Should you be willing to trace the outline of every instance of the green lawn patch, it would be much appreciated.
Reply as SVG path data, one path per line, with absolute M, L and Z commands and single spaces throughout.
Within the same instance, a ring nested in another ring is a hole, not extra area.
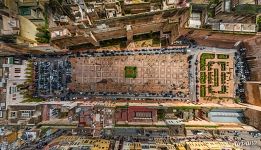
M 228 59 L 229 57 L 229 55 L 223 54 L 217 54 L 217 58 L 220 59 Z
M 223 72 L 221 74 L 221 84 L 225 84 L 226 82 L 226 74 L 227 73 Z
M 218 73 L 218 69 L 214 69 L 214 86 L 219 86 L 219 84 L 218 79 L 219 81 Z
M 213 81 L 212 76 L 212 72 L 208 72 L 208 84 L 212 84 L 212 79 Z
M 205 69 L 206 61 L 204 60 L 200 60 L 200 71 L 205 71 Z
M 256 14 L 261 13 L 261 7 L 260 5 L 250 4 L 242 4 L 240 5 L 239 5 L 235 7 L 235 13 L 238 14 L 245 14 L 243 15 L 248 14 Z
M 22 101 L 22 103 L 35 102 L 42 102 L 46 100 L 43 98 L 38 97 L 40 98 L 37 97 L 37 98 L 32 97 L 28 98 L 26 100 Z
M 212 65 L 215 63 L 211 61 L 208 63 L 208 69 L 209 71 L 212 70 Z
M 137 67 L 135 66 L 125 66 L 125 70 L 124 68 L 125 74 L 125 78 L 136 78 L 137 76 Z
M 165 118 L 165 110 L 163 109 L 158 109 L 157 114 L 158 120 L 162 120 L 162 122 Z
M 206 63 L 206 59 L 214 59 L 215 58 L 215 54 L 207 53 L 202 53 L 200 57 L 200 69 L 201 71 L 205 71 Z
M 241 103 L 240 98 L 235 98 L 234 101 L 236 103 L 240 103 L 240 101 Z
M 225 85 L 222 85 L 221 87 L 221 91 L 217 92 L 220 94 L 225 94 L 227 91 L 227 89 Z
M 259 33 L 261 30 L 261 17 L 260 15 L 257 19 L 258 31 Z
M 218 62 L 221 66 L 221 71 L 226 71 L 226 62 Z
M 197 109 L 201 109 L 201 107 L 199 106 L 173 106 L 175 107 L 171 107 L 171 109 L 175 109 L 184 110 Z
M 116 106 L 116 110 L 118 108 L 125 109 L 126 109 L 130 106 L 126 105 L 121 105 L 123 106 Z
M 206 95 L 206 86 L 204 85 L 200 85 L 200 97 L 205 97 Z
M 205 84 L 206 82 L 206 72 L 200 72 L 200 82 L 201 84 Z
M 202 59 L 214 59 L 215 58 L 215 54 L 207 53 L 202 53 L 201 58 Z

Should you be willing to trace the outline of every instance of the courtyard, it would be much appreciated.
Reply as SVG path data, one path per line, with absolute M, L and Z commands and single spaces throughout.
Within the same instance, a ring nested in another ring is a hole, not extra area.
M 144 93 L 144 94 L 148 93 L 159 94 L 166 93 L 177 94 L 183 97 L 187 96 L 189 92 L 188 84 L 188 69 L 187 54 L 177 53 L 175 54 L 147 55 L 114 56 L 104 57 L 77 57 L 68 59 L 72 65 L 72 83 L 69 84 L 69 88 L 74 91 L 81 92 L 88 92 L 111 93 L 121 93 L 125 94 L 132 93 Z
M 232 54 L 227 54 L 205 53 L 201 53 L 199 56 L 199 66 L 198 64 L 199 72 L 199 91 L 200 99 L 207 97 L 231 98 L 235 97 L 234 96 L 234 55 Z

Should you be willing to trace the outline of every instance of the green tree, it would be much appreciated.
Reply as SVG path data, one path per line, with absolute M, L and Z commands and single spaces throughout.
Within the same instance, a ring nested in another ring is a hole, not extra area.
M 257 19 L 258 31 L 259 32 L 261 32 L 261 17 L 260 15 Z
M 235 98 L 234 101 L 236 103 L 240 103 L 241 102 L 239 98 Z
M 49 25 L 47 12 L 45 12 L 44 17 L 45 15 L 44 26 L 41 26 L 37 28 L 38 33 L 36 35 L 36 41 L 40 43 L 50 43 L 51 35 L 48 29 L 49 29 Z
M 40 43 L 49 43 L 51 38 L 51 36 L 47 26 L 42 26 L 37 28 L 38 33 L 36 35 L 36 41 Z

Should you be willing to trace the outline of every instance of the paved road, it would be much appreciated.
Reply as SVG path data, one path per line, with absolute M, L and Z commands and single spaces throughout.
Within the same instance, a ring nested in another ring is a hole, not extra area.
M 133 50 L 117 51 L 110 51 L 96 52 L 92 52 L 86 51 L 88 52 L 83 52 L 76 54 L 71 54 L 68 56 L 75 57 L 99 57 L 114 56 L 118 56 L 135 55 L 143 55 L 158 54 L 162 54 L 179 53 L 183 53 L 187 52 L 187 48 L 184 47 L 186 46 L 181 46 L 178 48 L 170 48 L 152 49 L 148 48 L 134 51 Z
M 96 94 L 72 94 L 70 95 L 71 99 L 77 99 L 81 98 L 84 99 L 88 99 L 94 97 L 101 98 L 118 99 L 128 99 L 126 98 L 133 99 L 166 99 L 164 100 L 170 99 L 175 100 L 173 99 L 180 100 L 189 100 L 189 97 L 185 97 L 185 98 L 180 97 L 166 96 L 167 97 L 161 96 L 153 96 L 137 95 L 121 95 L 123 94 L 116 95 L 112 94 L 108 95 L 110 94 L 104 95 L 100 94 L 94 95 Z
M 190 55 L 192 55 L 192 58 L 190 63 L 191 65 L 189 73 L 190 71 L 190 97 L 192 101 L 196 101 L 197 100 L 196 93 L 197 89 L 196 91 L 196 86 L 197 74 L 196 76 L 197 71 L 197 67 L 196 63 L 199 52 L 199 50 L 195 49 L 194 49 L 190 51 Z

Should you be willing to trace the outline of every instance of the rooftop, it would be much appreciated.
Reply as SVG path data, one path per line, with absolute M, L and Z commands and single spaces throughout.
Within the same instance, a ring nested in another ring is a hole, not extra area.
M 109 140 L 99 139 L 90 139 L 77 136 L 62 136 L 53 140 L 48 146 L 49 148 L 53 147 L 60 148 L 69 149 L 75 147 L 89 147 L 90 149 L 91 150 L 108 150 L 110 145 L 110 141 Z M 61 144 L 62 143 L 64 144 Z

